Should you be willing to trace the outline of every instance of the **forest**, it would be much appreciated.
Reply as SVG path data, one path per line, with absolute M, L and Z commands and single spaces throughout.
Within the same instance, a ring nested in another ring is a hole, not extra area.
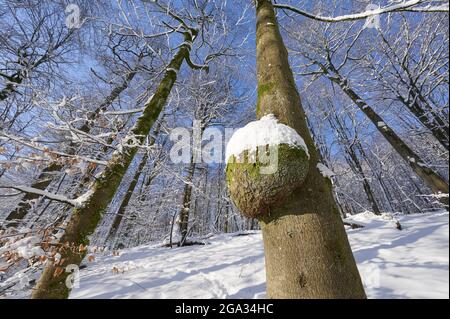
M 369 299 L 449 298 L 449 0 L 0 0 L 0 299 L 132 298 L 165 299 Z

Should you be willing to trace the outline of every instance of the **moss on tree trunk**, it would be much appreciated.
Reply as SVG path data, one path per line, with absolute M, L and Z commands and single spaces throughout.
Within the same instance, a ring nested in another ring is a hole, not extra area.
M 82 208 L 75 209 L 64 234 L 60 242 L 73 244 L 77 246 L 81 244 L 89 245 L 89 237 L 94 231 L 111 201 L 138 149 L 138 146 L 130 146 L 122 152 L 116 152 L 103 172 L 90 189 L 92 193 Z M 153 97 L 145 106 L 143 113 L 139 118 L 130 133 L 142 144 L 146 138 L 165 105 L 183 62 L 189 56 L 190 44 L 193 40 L 191 32 L 185 32 L 185 42 L 181 47 L 168 66 L 165 74 Z M 54 276 L 56 267 L 49 263 L 45 268 L 35 290 L 32 295 L 33 299 L 48 298 L 67 298 L 70 292 L 66 284 L 66 279 L 70 274 L 66 272 L 58 276 Z M 61 253 L 63 262 L 59 267 L 64 269 L 69 265 L 79 265 L 85 256 L 85 252 L 79 253 L 66 250 Z
M 126 76 L 122 83 L 115 87 L 105 100 L 100 104 L 98 108 L 88 115 L 88 120 L 81 126 L 79 130 L 86 133 L 90 132 L 94 122 L 98 119 L 99 115 L 109 107 L 129 86 L 129 85 L 137 73 L 138 66 L 136 66 L 134 70 L 130 71 Z M 36 200 L 42 196 L 31 193 L 27 193 L 22 199 L 14 210 L 10 212 L 8 216 L 5 219 L 6 222 L 4 227 L 17 227 L 24 218 L 25 218 L 32 206 L 30 203 L 31 200 Z M 54 181 L 55 177 L 65 167 L 62 164 L 55 162 L 43 169 L 37 180 L 30 187 L 40 190 L 45 190 Z M 75 154 L 76 147 L 71 143 L 69 150 L 69 154 Z M 138 60 L 140 63 L 141 59 Z
M 263 233 L 266 261 L 267 283 L 267 294 L 269 298 L 366 298 L 358 270 L 351 250 L 345 230 L 334 200 L 330 181 L 322 175 L 316 167 L 319 161 L 319 155 L 309 132 L 300 99 L 288 61 L 288 54 L 280 34 L 271 0 L 258 0 L 257 5 L 257 34 L 258 96 L 257 114 L 259 119 L 268 114 L 274 114 L 280 122 L 294 128 L 304 139 L 311 155 L 306 180 L 285 199 L 271 205 L 267 213 L 260 215 L 259 219 Z

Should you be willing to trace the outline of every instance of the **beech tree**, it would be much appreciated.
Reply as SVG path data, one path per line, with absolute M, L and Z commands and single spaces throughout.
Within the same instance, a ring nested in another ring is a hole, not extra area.
M 74 204 L 76 207 L 71 216 L 60 242 L 69 243 L 74 248 L 89 245 L 88 236 L 93 233 L 106 208 L 114 196 L 129 166 L 133 160 L 140 146 L 143 146 L 152 127 L 159 117 L 165 106 L 184 61 L 194 70 L 208 70 L 208 66 L 203 64 L 199 65 L 194 63 L 191 54 L 195 41 L 200 35 L 203 25 L 207 20 L 205 15 L 205 20 L 189 16 L 185 18 L 157 1 L 153 4 L 161 14 L 166 14 L 173 21 L 179 24 L 177 28 L 169 26 L 170 22 L 165 24 L 170 30 L 161 35 L 166 35 L 173 32 L 178 32 L 182 34 L 184 40 L 178 48 L 176 53 L 166 67 L 162 78 L 155 92 L 145 104 L 141 115 L 125 137 L 126 142 L 123 148 L 115 151 L 112 155 L 111 159 L 107 161 L 104 169 L 92 184 L 86 194 L 76 200 L 63 200 Z M 57 265 L 51 263 L 47 264 L 32 296 L 34 298 L 67 298 L 70 289 L 66 283 L 67 273 L 61 273 L 58 269 L 64 269 L 68 265 L 80 265 L 87 251 L 80 249 L 66 249 L 62 254 L 62 262 Z M 221 53 L 216 51 L 208 56 L 204 61 L 209 62 Z M 200 14 L 208 14 L 202 10 L 198 7 Z M 195 27 L 189 23 L 198 23 Z
M 67 27 L 64 2 L 5 0 L 0 6 L 0 295 L 32 294 L 32 298 L 68 298 L 74 280 L 72 269 L 88 267 L 98 252 L 117 254 L 119 250 L 143 244 L 162 247 L 202 244 L 215 234 L 262 229 L 266 264 L 268 298 L 366 298 L 365 292 L 344 227 L 362 227 L 351 220 L 351 215 L 362 213 L 395 219 L 395 215 L 437 211 L 448 205 L 448 37 L 448 0 L 381 1 L 379 9 L 364 9 L 367 3 L 353 0 L 344 8 L 329 0 L 315 2 L 258 0 L 246 1 L 183 0 L 77 1 L 81 9 L 81 28 Z M 240 126 L 228 143 L 224 163 L 208 163 L 195 158 L 209 140 L 206 134 L 199 145 L 195 139 L 214 126 L 220 133 Z M 180 165 L 170 158 L 175 147 L 171 132 L 179 127 L 195 136 L 188 161 Z M 342 11 L 355 13 L 339 15 Z
M 115 236 L 122 221 L 126 213 L 126 209 L 128 206 L 132 196 L 134 193 L 142 173 L 145 167 L 148 163 L 149 157 L 150 156 L 149 151 L 146 151 L 142 156 L 139 163 L 131 182 L 128 187 L 119 207 L 113 222 L 106 238 L 105 241 L 111 240 Z M 160 133 L 162 124 L 164 120 L 165 115 L 163 114 L 159 120 L 154 130 L 153 135 L 150 139 L 149 146 L 153 146 L 156 140 L 156 138 Z M 146 180 L 147 186 L 151 182 L 151 178 Z
M 365 293 L 331 189 L 331 183 L 318 169 L 319 155 L 309 132 L 292 72 L 289 65 L 287 51 L 283 42 L 271 0 L 260 0 L 256 2 L 257 20 L 257 58 L 258 96 L 257 117 L 261 118 L 272 113 L 280 122 L 292 128 L 304 139 L 310 154 L 310 158 L 282 145 L 279 151 L 279 163 L 278 172 L 273 176 L 265 178 L 258 174 L 259 165 L 254 169 L 252 164 L 228 163 L 227 170 L 228 185 L 234 202 L 244 213 L 259 218 L 263 234 L 266 259 L 267 283 L 267 293 L 269 298 L 365 298 Z M 287 177 L 290 173 L 296 176 L 297 187 L 291 190 Z M 262 203 L 254 210 L 248 208 L 255 200 Z M 242 187 L 250 189 L 251 194 L 247 193 Z M 299 162 L 299 167 L 293 168 L 293 164 Z M 263 189 L 260 193 L 254 192 L 258 189 Z M 280 185 L 274 189 L 272 184 Z M 306 160 L 308 165 L 302 164 Z M 269 196 L 273 198 L 262 198 Z

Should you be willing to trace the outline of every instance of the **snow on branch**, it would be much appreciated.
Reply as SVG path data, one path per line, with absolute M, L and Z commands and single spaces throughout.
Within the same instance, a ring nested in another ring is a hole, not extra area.
M 414 0 L 409 0 L 401 3 L 373 10 L 369 10 L 359 13 L 345 15 L 334 17 L 319 16 L 286 4 L 274 4 L 274 8 L 289 10 L 305 17 L 319 21 L 332 23 L 365 19 L 377 15 L 396 12 L 420 12 L 424 13 L 439 12 L 449 12 L 449 6 L 448 2 L 440 5 L 433 5 L 434 1 Z
M 90 158 L 88 157 L 77 155 L 73 155 L 58 151 L 51 150 L 47 147 L 38 144 L 34 142 L 28 141 L 20 137 L 9 134 L 4 132 L 0 132 L 0 141 L 2 140 L 7 142 L 11 141 L 33 149 L 59 157 L 74 158 L 78 160 L 99 165 L 106 166 L 107 162 Z
M 323 163 L 319 163 L 318 165 L 317 163 L 317 169 L 319 169 L 320 173 L 326 178 L 333 179 L 331 178 L 337 175 L 330 169 L 325 165 Z
M 127 115 L 131 114 L 142 113 L 143 112 L 145 108 L 143 107 L 139 108 L 127 110 L 125 110 L 111 111 L 103 112 L 102 115 Z
M 51 200 L 57 201 L 63 203 L 69 204 L 76 207 L 80 206 L 80 202 L 76 200 L 72 200 L 64 196 L 56 194 L 30 187 L 26 186 L 1 185 L 0 184 L 0 189 L 12 189 L 25 193 L 35 194 L 41 196 L 45 197 Z
M 88 191 L 82 195 L 74 199 L 70 199 L 65 196 L 49 192 L 31 187 L 19 185 L 20 186 L 14 185 L 0 185 L 0 189 L 12 189 L 23 193 L 34 194 L 44 197 L 57 202 L 68 204 L 77 208 L 82 207 L 85 203 L 91 196 L 94 192 L 92 190 Z

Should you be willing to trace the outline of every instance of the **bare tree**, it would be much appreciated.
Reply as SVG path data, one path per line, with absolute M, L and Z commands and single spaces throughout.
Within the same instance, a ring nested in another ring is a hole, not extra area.
M 364 97 L 357 93 L 353 85 L 351 74 L 356 70 L 352 62 L 358 60 L 367 54 L 361 49 L 353 51 L 353 47 L 357 44 L 364 30 L 364 29 L 345 28 L 339 26 L 333 29 L 329 26 L 324 26 L 330 35 L 328 37 L 325 32 L 318 36 L 319 29 L 315 29 L 311 28 L 309 33 L 301 34 L 297 33 L 302 44 L 301 48 L 293 50 L 298 54 L 302 56 L 306 61 L 305 68 L 301 74 L 313 76 L 314 81 L 322 75 L 327 79 L 340 88 L 367 117 L 379 132 L 390 144 L 402 158 L 411 168 L 428 186 L 434 193 L 439 194 L 439 193 L 448 194 L 448 185 L 447 181 L 429 167 L 419 154 L 403 141 L 403 140 L 369 104 Z M 449 200 L 443 197 L 442 201 L 445 203 Z M 317 41 L 312 39 L 316 37 Z

